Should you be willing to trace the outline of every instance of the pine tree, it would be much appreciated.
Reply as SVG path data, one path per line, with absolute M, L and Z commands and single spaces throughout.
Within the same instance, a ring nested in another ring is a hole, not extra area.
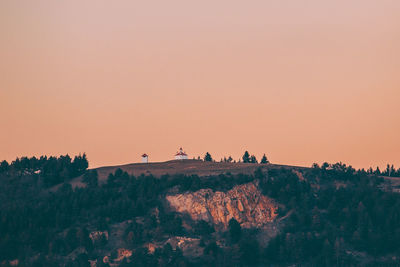
M 242 158 L 243 159 L 243 163 L 249 163 L 250 161 L 250 156 L 248 152 L 249 151 L 245 151 L 245 152 Z
M 0 172 L 5 172 L 7 171 L 9 167 L 9 163 L 5 160 L 1 162 L 0 167 Z
M 229 232 L 230 238 L 232 242 L 232 243 L 236 243 L 240 240 L 241 236 L 241 227 L 237 220 L 233 218 L 231 218 L 229 222 Z
M 204 157 L 204 161 L 212 162 L 213 161 L 212 157 L 209 152 L 206 152 L 205 156 Z
M 269 162 L 265 154 L 264 154 L 260 162 L 261 164 L 265 164 L 269 163 Z

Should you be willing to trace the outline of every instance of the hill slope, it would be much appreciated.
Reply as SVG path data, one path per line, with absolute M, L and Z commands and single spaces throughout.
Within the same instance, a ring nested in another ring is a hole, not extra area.
M 73 180 L 74 166 L 67 157 L 42 159 L 36 165 L 15 163 L 0 174 L 0 266 L 18 265 L 25 266 L 90 266 L 168 266 L 280 266 L 301 265 L 324 266 L 328 265 L 351 266 L 397 266 L 400 253 L 400 195 L 394 190 L 399 178 L 386 178 L 353 169 L 342 164 L 334 164 L 323 168 L 315 165 L 311 168 L 265 164 L 221 163 L 190 160 L 103 167 L 85 172 Z M 58 180 L 64 183 L 54 185 Z
M 237 174 L 251 174 L 260 167 L 264 170 L 275 168 L 286 168 L 303 169 L 306 167 L 289 166 L 285 165 L 267 164 L 239 163 L 215 162 L 208 162 L 197 160 L 172 160 L 172 161 L 149 163 L 137 163 L 122 165 L 96 168 L 100 182 L 105 181 L 110 173 L 114 173 L 119 168 L 131 175 L 138 176 L 142 174 L 151 174 L 154 176 L 158 177 L 162 175 L 168 174 L 172 175 L 177 174 L 206 176 L 217 175 L 226 173 Z

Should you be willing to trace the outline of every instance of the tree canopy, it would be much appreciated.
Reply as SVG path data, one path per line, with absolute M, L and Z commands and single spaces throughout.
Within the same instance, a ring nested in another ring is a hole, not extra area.
M 261 164 L 265 164 L 269 163 L 269 162 L 265 154 L 264 154 L 260 162 Z
M 243 163 L 249 163 L 250 161 L 250 155 L 248 151 L 245 151 L 244 155 L 242 157 Z
M 213 161 L 211 154 L 208 152 L 207 151 L 204 157 L 204 161 L 210 162 Z

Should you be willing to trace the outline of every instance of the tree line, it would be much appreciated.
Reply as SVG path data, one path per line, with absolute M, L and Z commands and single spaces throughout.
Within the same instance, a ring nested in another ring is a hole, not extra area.
M 250 155 L 248 151 L 245 151 L 242 157 L 237 162 L 250 163 L 258 163 L 258 161 L 255 155 Z M 206 152 L 206 153 L 203 158 L 204 161 L 209 162 L 213 162 L 214 160 L 209 152 Z M 225 157 L 219 161 L 221 162 L 225 162 L 232 163 L 230 162 L 236 163 L 236 162 L 231 156 L 227 157 L 229 158 Z M 266 156 L 265 152 L 260 162 L 261 164 L 265 164 L 270 163 Z
M 57 157 L 53 156 L 48 157 L 46 156 L 41 156 L 40 158 L 32 157 L 24 157 L 18 158 L 10 163 L 10 164 L 5 160 L 0 163 L 0 173 L 7 174 L 12 176 L 31 175 L 35 175 L 41 178 L 43 183 L 47 186 L 51 186 L 70 180 L 70 179 L 84 174 L 88 167 L 88 160 L 86 154 L 84 153 L 76 156 L 72 159 L 68 154 Z
M 400 177 L 400 168 L 396 170 L 393 164 L 392 165 L 388 164 L 387 164 L 386 168 L 382 172 L 378 166 L 375 170 L 371 167 L 366 170 L 363 168 L 357 170 L 352 167 L 351 165 L 347 165 L 341 162 L 335 163 L 336 164 L 332 164 L 325 162 L 320 166 L 316 163 L 313 164 L 312 167 L 317 169 L 320 168 L 324 170 L 330 170 L 351 173 L 356 173 L 354 172 L 365 174 L 381 176 L 394 177 Z

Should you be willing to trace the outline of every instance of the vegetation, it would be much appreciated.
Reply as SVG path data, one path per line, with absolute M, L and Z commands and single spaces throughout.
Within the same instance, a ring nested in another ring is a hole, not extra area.
M 334 164 L 330 170 L 323 168 L 315 167 L 304 172 L 307 181 L 300 182 L 294 173 L 286 170 L 278 172 L 270 171 L 262 186 L 264 193 L 276 199 L 287 208 L 282 212 L 293 211 L 281 234 L 271 241 L 264 251 L 269 263 L 288 264 L 292 262 L 308 261 L 315 265 L 353 265 L 357 263 L 357 252 L 365 252 L 373 258 L 380 257 L 391 253 L 398 254 L 398 246 L 400 242 L 399 219 L 400 198 L 398 194 L 382 191 L 379 187 L 383 182 L 382 178 L 368 175 L 361 171 L 357 171 L 342 164 Z M 320 186 L 320 190 L 312 189 L 316 184 Z
M 258 162 L 255 156 L 253 155 L 250 156 L 249 152 L 247 151 L 245 151 L 244 155 L 242 157 L 243 163 L 258 163 Z
M 265 164 L 269 163 L 269 162 L 265 154 L 264 154 L 260 162 L 261 164 Z
M 392 257 L 400 254 L 400 194 L 385 190 L 384 181 L 375 171 L 356 170 L 342 163 L 317 165 L 304 169 L 278 168 L 269 167 L 267 173 L 259 169 L 252 175 L 222 175 L 205 177 L 177 175 L 156 178 L 151 175 L 132 176 L 120 169 L 109 175 L 107 181 L 99 182 L 96 170 L 87 170 L 88 164 L 85 153 L 72 159 L 68 156 L 18 159 L 10 164 L 4 161 L 0 165 L 0 266 L 17 258 L 22 266 L 88 266 L 88 260 L 97 260 L 99 266 L 103 266 L 102 260 L 106 255 L 116 259 L 116 249 L 122 246 L 134 252 L 129 260 L 139 266 L 203 266 L 207 265 L 228 266 L 286 266 L 295 264 L 316 266 L 383 265 L 396 265 Z M 164 201 L 165 194 L 169 192 L 179 193 L 207 188 L 219 191 L 227 191 L 236 185 L 249 182 L 257 179 L 261 192 L 279 203 L 279 217 L 283 222 L 274 226 L 279 228 L 279 233 L 265 244 L 261 242 L 261 229 L 245 229 L 234 219 L 230 220 L 228 230 L 224 232 L 205 221 L 193 221 L 186 216 L 169 210 Z M 199 238 L 203 253 L 197 257 L 185 256 L 179 248 L 174 249 L 166 240 L 176 236 Z M 102 237 L 94 242 L 88 235 L 94 231 L 120 232 L 120 239 Z M 80 175 L 86 187 L 72 187 L 68 181 Z M 146 247 L 149 242 L 161 245 L 151 254 Z M 398 171 L 390 167 L 379 174 L 394 176 Z M 120 266 L 130 266 L 126 259 L 120 262 Z
M 204 161 L 209 162 L 213 161 L 212 157 L 209 152 L 207 152 L 204 157 Z
M 74 177 L 84 174 L 88 167 L 88 162 L 86 154 L 74 156 L 74 160 L 68 155 L 58 157 L 51 157 L 43 156 L 39 158 L 33 157 L 30 158 L 26 157 L 18 158 L 9 165 L 7 161 L 3 161 L 0 165 L 0 173 L 12 176 L 18 176 L 35 175 L 41 178 L 45 186 L 50 186 L 65 182 Z
M 239 223 L 238 223 L 236 219 L 232 218 L 229 222 L 229 235 L 232 243 L 236 243 L 240 240 L 241 236 L 241 227 Z
M 248 151 L 245 151 L 244 155 L 242 157 L 243 163 L 250 163 L 250 156 Z

